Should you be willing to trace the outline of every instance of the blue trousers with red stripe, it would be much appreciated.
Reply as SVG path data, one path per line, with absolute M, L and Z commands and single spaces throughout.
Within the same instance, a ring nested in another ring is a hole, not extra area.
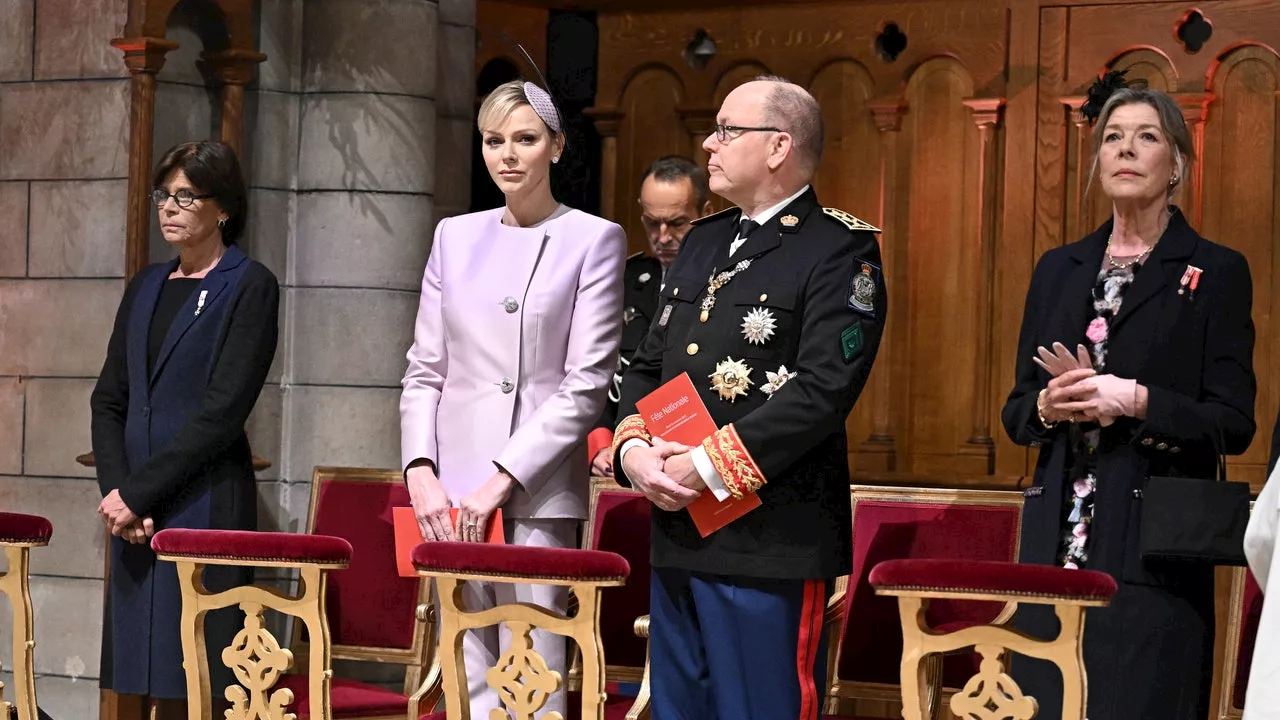
M 818 720 L 825 689 L 826 644 L 822 624 L 832 582 L 824 580 L 785 580 L 716 576 L 669 568 L 653 568 L 651 588 L 650 669 L 652 720 Z

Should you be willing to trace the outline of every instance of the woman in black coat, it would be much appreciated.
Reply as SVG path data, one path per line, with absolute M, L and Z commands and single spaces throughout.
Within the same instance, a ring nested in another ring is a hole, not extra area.
M 1140 545 L 1141 500 L 1134 494 L 1149 476 L 1215 477 L 1219 443 L 1226 454 L 1244 453 L 1255 434 L 1251 278 L 1243 255 L 1199 236 L 1176 207 L 1167 204 L 1193 158 L 1190 137 L 1177 103 L 1159 91 L 1122 87 L 1108 96 L 1104 93 L 1086 106 L 1096 120 L 1093 178 L 1113 203 L 1113 217 L 1084 240 L 1046 252 L 1033 274 L 1021 330 L 1014 387 L 1001 414 L 1006 431 L 1017 444 L 1040 447 L 1033 486 L 1024 492 L 1021 561 L 1107 571 L 1120 585 L 1111 607 L 1088 611 L 1084 643 L 1089 720 L 1203 720 L 1208 714 L 1214 631 L 1213 567 L 1193 562 L 1144 560 Z M 1040 700 L 1041 717 L 1061 717 L 1061 674 L 1050 664 L 1018 656 L 1011 672 L 1024 691 Z M 1021 609 L 1015 622 L 1024 631 L 1043 638 L 1056 634 L 1057 623 L 1049 606 Z
M 154 173 L 154 195 L 164 239 L 178 251 L 175 260 L 147 267 L 132 279 L 120 304 L 102 372 L 91 397 L 93 450 L 103 499 L 98 511 L 113 535 L 109 548 L 111 563 L 102 649 L 101 687 L 157 700 L 158 717 L 186 718 L 186 687 L 180 637 L 181 598 L 174 564 L 158 562 L 148 543 L 151 533 L 167 527 L 256 530 L 256 492 L 245 423 L 265 382 L 276 348 L 279 287 L 273 274 L 234 245 L 246 224 L 246 192 L 239 164 L 232 149 L 219 142 L 195 142 L 178 145 L 166 153 Z M 218 659 L 239 628 L 244 616 L 233 608 L 206 615 L 205 626 L 215 699 L 233 678 Z M 218 565 L 205 570 L 205 583 L 213 592 L 251 582 L 248 570 Z

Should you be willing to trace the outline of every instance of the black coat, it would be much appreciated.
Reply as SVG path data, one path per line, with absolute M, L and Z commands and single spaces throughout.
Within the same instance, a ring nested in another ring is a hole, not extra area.
M 732 425 L 767 482 L 757 493 L 763 505 L 703 539 L 686 512 L 653 511 L 653 564 L 718 575 L 791 579 L 831 578 L 850 572 L 852 552 L 848 462 L 845 422 L 865 383 L 878 349 L 887 311 L 877 236 L 848 215 L 845 222 L 824 212 L 813 192 L 808 190 L 753 233 L 731 258 L 728 249 L 736 234 L 737 209 L 696 220 L 664 282 L 659 314 L 623 379 L 620 418 L 634 414 L 637 400 L 686 371 L 719 428 Z M 731 403 L 721 399 L 709 380 L 717 364 L 728 358 L 743 361 L 751 370 L 750 392 Z M 745 315 L 754 310 L 770 312 L 777 326 L 773 337 L 762 344 L 749 343 L 742 330 Z M 707 322 L 700 322 L 700 308 L 711 277 L 749 258 L 752 264 L 719 289 Z M 770 396 L 761 391 L 767 372 L 777 372 L 781 365 L 798 374 Z M 620 482 L 629 482 L 615 458 L 614 467 Z M 850 299 L 853 283 L 858 282 L 858 304 Z
M 1217 457 L 1213 437 L 1220 432 L 1228 454 L 1244 453 L 1254 436 L 1255 379 L 1252 367 L 1254 328 L 1251 317 L 1252 290 L 1248 265 L 1241 253 L 1201 238 L 1175 208 L 1170 224 L 1129 287 L 1110 330 L 1105 371 L 1148 387 L 1147 419 L 1122 418 L 1100 432 L 1088 567 L 1115 575 L 1122 587 L 1110 608 L 1088 610 L 1085 650 L 1092 720 L 1147 718 L 1202 720 L 1212 668 L 1213 568 L 1189 563 L 1143 561 L 1139 544 L 1141 501 L 1134 493 L 1150 475 L 1214 478 Z M 1067 464 L 1072 426 L 1065 422 L 1046 430 L 1038 418 L 1036 399 L 1051 377 L 1031 361 L 1038 347 L 1060 342 L 1070 349 L 1083 342 L 1085 329 L 1092 317 L 1090 293 L 1102 266 L 1111 220 L 1082 241 L 1049 251 L 1038 262 L 1029 288 L 1019 341 L 1015 385 L 1001 414 L 1006 431 L 1015 443 L 1040 447 L 1033 487 L 1025 491 L 1021 551 L 1022 562 L 1054 565 L 1064 530 L 1063 510 L 1068 494 Z M 1046 635 L 1052 620 L 1042 612 L 1020 613 L 1021 626 Z M 1203 270 L 1196 291 L 1179 294 L 1180 282 L 1189 264 Z M 1041 712 L 1057 718 L 1055 690 L 1041 692 Z
M 99 484 L 104 496 L 117 488 L 126 505 L 140 517 L 152 515 L 157 531 L 167 527 L 256 530 L 256 497 L 250 451 L 244 427 L 264 383 L 276 350 L 279 289 L 274 275 L 233 245 L 201 282 L 171 324 L 154 368 L 148 371 L 148 339 L 151 321 L 165 280 L 178 261 L 149 266 L 132 278 L 120 305 L 102 371 L 91 397 L 92 439 Z M 186 698 L 179 630 L 181 599 L 174 564 L 158 561 L 148 545 L 133 545 L 113 536 L 110 544 L 111 566 L 102 649 L 102 686 L 122 693 L 167 698 Z M 205 619 L 214 692 L 216 696 L 231 676 L 217 659 L 238 628 L 235 611 L 216 611 Z M 217 566 L 207 569 L 204 583 L 215 591 L 251 580 L 240 568 Z M 201 291 L 208 292 L 197 314 Z
M 612 433 L 619 419 L 618 411 L 621 394 L 622 377 L 632 358 L 640 346 L 656 314 L 662 277 L 662 268 L 659 260 L 639 253 L 628 258 L 624 269 L 623 318 L 624 322 L 619 349 L 618 364 L 609 391 L 605 407 L 593 429 L 606 429 Z

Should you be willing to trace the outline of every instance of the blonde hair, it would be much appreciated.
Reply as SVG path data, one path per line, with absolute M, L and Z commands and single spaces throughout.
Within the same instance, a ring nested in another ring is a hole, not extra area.
M 501 84 L 488 95 L 481 104 L 477 117 L 477 128 L 482 133 L 499 125 L 517 109 L 522 106 L 528 106 L 533 107 L 524 88 L 524 83 L 518 79 Z M 547 129 L 548 135 L 554 138 L 557 134 L 543 120 L 543 126 Z

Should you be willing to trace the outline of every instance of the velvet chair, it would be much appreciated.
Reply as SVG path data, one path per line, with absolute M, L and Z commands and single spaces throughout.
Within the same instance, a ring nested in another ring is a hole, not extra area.
M 828 697 L 824 711 L 831 717 L 851 717 L 855 706 L 896 714 L 901 695 L 897 670 L 904 646 L 895 599 L 878 595 L 870 583 L 870 572 L 879 562 L 901 558 L 936 558 L 1016 561 L 1023 496 L 1020 492 L 855 486 L 850 490 L 853 509 L 853 571 L 845 582 L 840 582 L 829 606 L 826 629 L 828 636 Z M 1013 612 L 1002 603 L 949 600 L 933 602 L 926 617 L 931 626 L 945 631 L 973 625 L 1008 621 Z M 978 666 L 972 652 L 927 658 L 926 665 L 931 710 L 924 717 L 934 717 L 946 688 L 960 688 Z
M 601 636 L 601 597 L 603 589 L 624 584 L 630 571 L 626 559 L 614 553 L 585 550 L 447 542 L 418 544 L 412 558 L 421 576 L 434 578 L 438 587 L 440 652 L 431 674 L 438 668 L 446 705 L 445 711 L 422 716 L 422 720 L 471 720 L 467 689 L 467 673 L 480 670 L 464 666 L 462 636 L 469 629 L 505 623 L 511 631 L 511 641 L 494 667 L 486 669 L 487 684 L 496 690 L 513 720 L 532 720 L 545 704 L 549 694 L 565 686 L 565 678 L 547 668 L 544 659 L 532 649 L 530 632 L 537 628 L 573 639 L 582 652 L 581 718 L 603 720 L 607 703 L 604 648 Z M 460 584 L 469 581 L 483 581 L 554 585 L 569 588 L 576 601 L 576 611 L 567 616 L 526 604 L 509 604 L 478 611 L 468 610 L 462 603 Z
M 604 715 L 609 720 L 642 720 L 649 717 L 648 635 L 650 592 L 650 502 L 635 489 L 620 486 L 610 478 L 594 477 L 590 488 L 589 516 L 583 539 L 583 549 L 616 553 L 624 558 L 632 570 L 626 585 L 604 588 L 601 597 L 601 635 L 609 662 L 605 670 L 607 684 L 624 683 L 640 683 L 635 699 L 611 693 Z
M 430 584 L 416 577 L 400 577 L 396 571 L 392 507 L 410 506 L 409 496 L 400 471 L 317 466 L 313 473 L 307 532 L 343 538 L 353 547 L 347 571 L 330 577 L 325 600 L 333 659 L 403 666 L 404 680 L 401 692 L 334 674 L 330 697 L 335 720 L 404 720 L 410 695 L 420 684 L 434 646 Z M 303 720 L 311 717 L 306 675 L 290 674 L 281 679 L 281 686 L 293 689 L 295 700 L 288 708 Z M 296 620 L 293 635 L 295 652 L 304 652 L 306 637 L 304 624 Z M 431 698 L 424 698 L 422 713 L 434 705 Z
M 312 704 L 311 717 L 321 720 L 333 720 L 329 701 L 331 674 L 329 635 L 324 598 L 330 571 L 345 569 L 351 559 L 352 546 L 343 538 L 304 534 L 175 528 L 155 533 L 150 544 L 159 559 L 176 563 L 182 598 L 181 636 L 188 691 L 188 720 L 212 720 L 209 667 L 204 634 L 204 616 L 208 611 L 236 605 L 245 613 L 245 625 L 217 660 L 232 668 L 238 683 L 227 688 L 227 699 L 233 701 L 229 717 L 287 720 L 286 707 L 293 702 L 293 690 L 276 684 L 293 663 L 293 652 L 282 647 L 264 623 L 264 610 L 273 610 L 302 620 L 312 640 L 307 653 L 308 696 Z M 208 592 L 201 579 L 206 566 L 218 564 L 268 568 L 294 568 L 300 573 L 300 592 L 286 595 L 273 587 L 247 585 L 216 593 Z
M 1006 672 L 1004 656 L 1010 651 L 1056 663 L 1063 676 L 1062 720 L 1084 720 L 1087 703 L 1087 680 L 1083 657 L 1083 639 L 1086 608 L 1107 606 L 1118 588 L 1113 578 L 1104 572 L 1008 562 L 943 559 L 900 559 L 881 562 L 872 569 L 869 580 L 878 594 L 897 597 L 904 643 L 899 672 L 904 720 L 926 720 L 933 692 L 928 688 L 926 657 L 973 646 L 982 658 L 978 672 L 948 701 L 951 712 L 961 718 L 1009 718 L 1013 720 L 1030 720 L 1038 713 L 1036 699 L 1025 695 Z M 995 622 L 942 630 L 927 622 L 928 605 L 932 600 L 962 600 L 1053 605 L 1061 626 L 1057 638 L 1037 640 Z
M 53 525 L 43 517 L 14 513 L 0 512 L 0 544 L 7 559 L 7 570 L 0 574 L 0 592 L 7 596 L 13 612 L 12 631 L 12 650 L 15 692 L 13 701 L 5 701 L 3 683 L 0 683 L 0 718 L 7 720 L 16 707 L 18 720 L 37 720 L 36 696 L 33 665 L 34 637 L 34 622 L 29 587 L 29 554 L 32 547 L 46 546 L 51 538 Z
M 1247 567 L 1231 568 L 1231 588 L 1228 609 L 1225 649 L 1219 693 L 1218 720 L 1240 720 L 1243 716 L 1244 703 L 1263 605 L 1263 595 L 1254 577 Z

